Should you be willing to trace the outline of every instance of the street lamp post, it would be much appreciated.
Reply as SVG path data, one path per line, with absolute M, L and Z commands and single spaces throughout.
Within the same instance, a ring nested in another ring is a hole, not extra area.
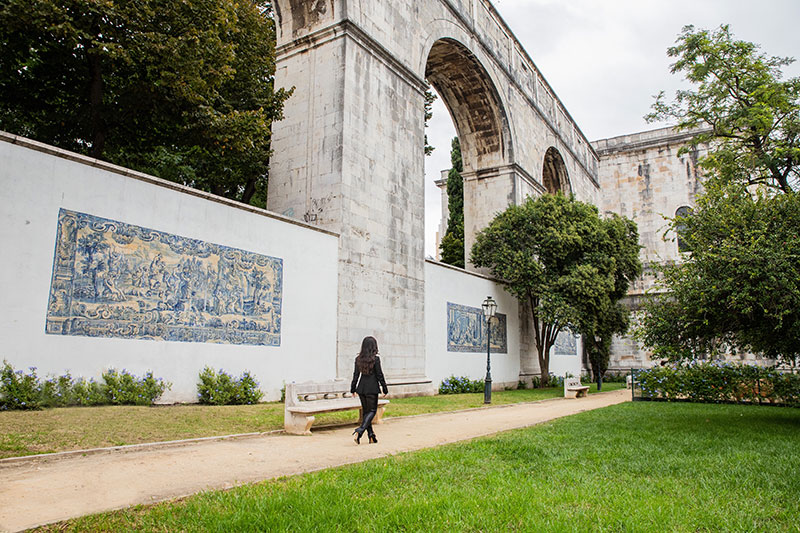
M 486 300 L 482 303 L 482 309 L 487 322 L 487 367 L 484 391 L 484 404 L 491 404 L 491 386 L 492 382 L 490 368 L 491 338 L 491 320 L 495 315 L 497 305 L 491 296 L 487 296 Z

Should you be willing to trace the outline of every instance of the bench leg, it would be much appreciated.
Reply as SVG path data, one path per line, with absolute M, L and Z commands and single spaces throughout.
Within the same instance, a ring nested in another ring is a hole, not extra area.
M 311 415 L 307 415 L 291 413 L 285 413 L 285 419 L 284 428 L 287 433 L 295 435 L 311 435 L 310 429 L 315 420 L 315 417 Z
M 564 394 L 564 397 L 573 399 L 577 397 L 577 391 L 571 390 L 566 390 Z
M 375 424 L 382 424 L 383 422 L 382 418 L 386 408 L 385 406 L 378 406 L 377 411 L 372 423 Z
M 576 397 L 578 398 L 587 396 L 587 390 L 584 389 L 577 392 Z

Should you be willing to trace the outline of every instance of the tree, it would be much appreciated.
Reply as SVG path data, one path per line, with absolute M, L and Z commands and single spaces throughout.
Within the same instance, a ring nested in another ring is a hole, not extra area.
M 464 228 L 463 195 L 463 180 L 461 174 L 463 167 L 459 138 L 454 137 L 451 144 L 451 168 L 448 174 L 447 183 L 448 205 L 449 217 L 446 231 L 440 245 L 442 262 L 463 268 L 465 267 Z
M 738 349 L 793 362 L 800 356 L 800 283 L 800 245 L 798 238 L 800 203 L 800 78 L 781 81 L 781 67 L 791 64 L 791 59 L 764 56 L 753 43 L 733 40 L 727 25 L 712 33 L 687 26 L 668 53 L 678 59 L 671 70 L 685 72 L 688 80 L 697 85 L 696 91 L 680 91 L 674 104 L 663 103 L 663 93 L 657 98 L 651 118 L 675 118 L 681 128 L 705 127 L 695 138 L 692 144 L 709 143 L 709 154 L 700 162 L 706 173 L 706 194 L 699 198 L 696 210 L 672 220 L 672 229 L 680 232 L 682 263 L 663 265 L 658 292 L 646 308 L 637 335 L 656 357 L 673 360 L 713 358 Z
M 630 282 L 641 274 L 642 267 L 639 257 L 638 233 L 635 223 L 628 219 L 611 213 L 603 222 L 609 238 L 608 243 L 610 255 L 615 261 L 615 271 L 614 286 L 604 299 L 595 304 L 591 302 L 584 306 L 580 313 L 581 319 L 577 328 L 582 334 L 593 375 L 599 390 L 610 359 L 610 352 L 613 336 L 625 333 L 629 327 L 629 309 L 621 302 L 627 294 Z
M 432 108 L 433 102 L 437 99 L 437 95 L 428 89 L 424 94 L 424 124 L 427 129 L 428 123 L 433 116 Z M 427 134 L 424 135 L 424 152 L 426 156 L 430 156 L 436 148 L 429 144 Z
M 495 217 L 488 227 L 477 234 L 470 261 L 477 267 L 487 267 L 521 303 L 528 312 L 538 353 L 542 383 L 549 382 L 549 355 L 558 333 L 566 328 L 592 339 L 610 337 L 610 333 L 622 333 L 627 325 L 627 310 L 620 302 L 632 280 L 640 274 L 638 235 L 635 223 L 626 218 L 614 215 L 608 218 L 601 218 L 596 207 L 560 194 L 529 198 L 522 205 L 513 205 Z
M 281 118 L 283 103 L 291 92 L 273 89 L 274 57 L 274 23 L 270 17 L 271 3 L 261 0 L 189 0 L 178 3 L 161 0 L 6 0 L 0 9 L 0 43 L 5 51 L 0 58 L 0 128 L 65 148 L 245 202 L 261 202 L 265 196 L 272 121 Z
M 725 182 L 766 186 L 785 192 L 800 190 L 800 174 L 797 167 L 800 162 L 800 77 L 782 81 L 781 67 L 791 64 L 793 59 L 767 56 L 759 52 L 759 47 L 752 43 L 734 39 L 727 25 L 722 25 L 717 31 L 697 30 L 692 26 L 684 27 L 674 46 L 668 49 L 668 56 L 678 58 L 671 66 L 671 73 L 682 72 L 695 89 L 678 91 L 674 102 L 666 104 L 663 90 L 658 96 L 648 120 L 675 120 L 679 129 L 700 129 L 690 145 L 708 144 L 711 148 L 701 164 L 707 175 Z
M 697 209 L 680 221 L 684 226 L 683 237 L 690 252 L 683 255 L 682 263 L 663 266 L 662 271 L 661 292 L 647 305 L 638 334 L 644 345 L 652 349 L 655 357 L 676 360 L 715 358 L 729 351 L 742 350 L 789 362 L 796 362 L 800 354 L 800 205 L 800 193 L 771 195 L 761 192 L 754 196 L 742 186 L 713 184 L 699 201 Z

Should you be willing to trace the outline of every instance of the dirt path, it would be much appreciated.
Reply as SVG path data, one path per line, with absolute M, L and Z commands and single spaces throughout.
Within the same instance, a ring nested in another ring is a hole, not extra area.
M 85 455 L 76 454 L 0 462 L 0 531 L 14 531 L 88 514 L 172 499 L 211 489 L 221 489 L 287 475 L 292 475 L 473 438 L 531 425 L 579 412 L 620 403 L 630 400 L 630 392 L 623 389 L 570 400 L 564 399 L 391 419 L 376 428 L 379 444 L 356 446 L 351 439 L 352 427 L 316 431 L 311 437 L 268 434 L 232 439 L 137 447 Z

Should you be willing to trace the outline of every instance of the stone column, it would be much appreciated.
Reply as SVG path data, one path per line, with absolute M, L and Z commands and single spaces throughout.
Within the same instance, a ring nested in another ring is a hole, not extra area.
M 337 376 L 349 379 L 363 336 L 372 335 L 377 338 L 391 393 L 398 395 L 434 391 L 425 374 L 424 285 L 424 156 L 423 105 L 424 81 L 388 56 L 383 48 L 348 20 L 334 21 L 318 30 L 295 32 L 285 20 L 280 27 L 291 35 L 278 42 L 276 86 L 297 88 L 293 96 L 287 101 L 284 120 L 274 124 L 268 209 L 335 231 L 340 234 L 337 363 Z

